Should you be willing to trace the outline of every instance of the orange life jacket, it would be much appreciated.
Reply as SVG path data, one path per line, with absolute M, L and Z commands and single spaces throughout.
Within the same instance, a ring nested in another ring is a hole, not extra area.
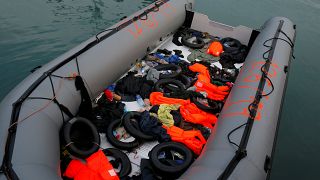
M 190 66 L 189 65 L 189 69 L 194 72 L 198 72 L 197 81 L 195 84 L 196 90 L 198 92 L 205 92 L 208 94 L 208 98 L 214 100 L 218 100 L 220 101 L 225 99 L 226 95 L 230 94 L 229 93 L 230 87 L 228 86 L 218 86 L 210 83 L 210 75 L 209 71 L 206 66 L 203 65 L 198 63 L 196 63 Z
M 217 120 L 217 117 L 214 115 L 210 113 L 203 111 L 197 107 L 194 103 L 189 103 L 191 104 L 184 105 L 180 107 L 180 112 L 182 116 L 185 120 L 186 121 L 196 124 L 200 124 L 209 128 L 213 128 L 212 124 L 215 124 Z
M 179 99 L 173 98 L 164 97 L 163 94 L 164 93 L 158 92 L 152 92 L 150 95 L 150 102 L 152 105 L 169 104 L 181 104 L 179 105 L 189 104 L 190 102 L 190 100 Z
M 217 57 L 220 56 L 223 51 L 223 46 L 220 42 L 216 41 L 215 41 L 211 43 L 207 51 L 207 53 Z
M 150 96 L 150 101 L 152 105 L 171 104 L 179 104 L 181 105 L 180 110 L 180 112 L 185 121 L 191 122 L 195 124 L 200 124 L 207 127 L 212 128 L 212 124 L 215 124 L 217 120 L 216 116 L 210 113 L 205 112 L 198 108 L 195 104 L 190 102 L 190 100 L 179 99 L 173 98 L 168 98 L 163 96 L 163 93 L 159 92 L 152 92 Z
M 119 178 L 117 174 L 110 163 L 105 155 L 102 150 L 99 150 L 86 159 L 86 163 L 79 160 L 72 160 L 68 166 L 64 174 L 64 176 L 69 177 L 67 178 L 72 178 L 75 180 L 119 180 Z
M 166 126 L 162 126 L 167 130 L 167 132 L 170 136 L 172 140 L 173 141 L 182 143 L 185 145 L 195 153 L 195 154 L 200 155 L 201 152 L 203 147 L 206 143 L 206 141 L 205 139 L 199 130 L 193 130 L 185 131 L 182 129 L 175 126 L 171 126 L 170 128 Z
M 205 83 L 200 80 L 198 80 L 195 84 L 197 93 L 198 92 L 205 92 L 207 93 L 207 97 L 210 99 L 218 101 L 223 101 L 228 93 L 229 92 L 223 91 L 227 89 L 229 90 L 229 87 L 227 86 L 217 86 L 213 84 L 209 83 Z

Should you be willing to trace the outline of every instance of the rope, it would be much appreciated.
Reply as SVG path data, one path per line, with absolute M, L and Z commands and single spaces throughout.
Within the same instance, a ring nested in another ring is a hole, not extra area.
M 63 83 L 62 78 L 59 82 L 59 86 L 57 91 L 55 95 L 56 96 L 54 96 L 51 98 L 50 99 L 48 103 L 47 103 L 39 109 L 28 115 L 20 120 L 16 121 L 16 122 L 11 124 L 8 129 L 10 129 L 14 126 L 17 125 L 22 122 L 41 111 L 48 107 L 54 100 L 59 93 L 60 89 L 61 91 L 62 83 Z
M 231 131 L 229 132 L 227 136 L 228 140 L 228 142 L 238 147 L 239 148 L 240 148 L 238 144 L 237 144 L 233 141 L 230 139 L 231 134 L 232 134 L 239 129 L 248 124 L 247 122 L 235 128 Z

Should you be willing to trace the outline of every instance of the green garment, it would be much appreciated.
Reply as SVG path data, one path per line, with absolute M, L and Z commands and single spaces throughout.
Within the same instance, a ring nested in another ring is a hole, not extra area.
M 159 106 L 158 113 L 158 119 L 163 123 L 161 124 L 168 126 L 166 127 L 170 127 L 174 125 L 174 121 L 173 117 L 170 113 L 171 110 L 178 110 L 180 106 L 181 105 L 174 105 L 162 104 Z
M 192 62 L 196 60 L 197 59 L 203 61 L 215 61 L 215 62 L 219 61 L 220 57 L 215 57 L 209 54 L 207 54 L 207 50 L 212 41 L 206 42 L 205 40 L 205 42 L 209 44 L 205 45 L 202 49 L 189 49 L 189 50 L 191 53 L 187 58 L 188 61 Z

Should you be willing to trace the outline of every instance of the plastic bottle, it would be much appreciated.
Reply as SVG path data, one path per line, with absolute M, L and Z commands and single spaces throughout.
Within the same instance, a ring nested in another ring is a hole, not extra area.
M 136 100 L 141 107 L 145 107 L 145 104 L 141 96 L 140 95 L 136 95 Z

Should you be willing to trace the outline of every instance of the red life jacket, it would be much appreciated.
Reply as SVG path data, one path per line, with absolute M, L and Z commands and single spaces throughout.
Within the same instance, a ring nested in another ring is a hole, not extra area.
M 207 51 L 207 53 L 212 55 L 216 57 L 220 56 L 223 51 L 223 46 L 220 42 L 216 41 L 215 41 L 211 43 Z
M 75 180 L 119 180 L 119 178 L 117 174 L 110 163 L 105 155 L 102 150 L 99 150 L 86 159 L 86 163 L 83 162 L 79 160 L 72 160 L 68 166 L 64 174 L 64 176 L 69 177 L 67 178 L 72 178 Z
M 229 93 L 230 87 L 226 86 L 218 86 L 210 83 L 210 75 L 209 71 L 206 66 L 203 65 L 198 63 L 192 64 L 194 65 L 189 66 L 189 69 L 194 72 L 198 72 L 197 81 L 195 84 L 196 90 L 198 92 L 205 92 L 209 95 L 208 96 L 209 99 L 221 101 L 225 99 L 226 95 L 230 94 Z
M 175 126 L 171 126 L 170 128 L 166 126 L 162 126 L 167 130 L 167 132 L 170 136 L 172 141 L 183 143 L 185 145 L 195 153 L 195 154 L 200 155 L 201 152 L 203 147 L 206 143 L 206 141 L 205 139 L 199 130 L 195 130 L 185 131 L 182 129 Z
M 182 116 L 185 120 L 186 121 L 196 124 L 200 124 L 209 128 L 213 128 L 212 124 L 215 124 L 217 120 L 217 117 L 214 115 L 210 113 L 203 111 L 197 107 L 194 103 L 189 103 L 191 104 L 184 105 L 180 107 L 180 112 Z
M 150 102 L 152 105 L 169 104 L 181 104 L 179 105 L 189 104 L 190 102 L 190 100 L 179 99 L 173 98 L 164 97 L 163 94 L 164 93 L 158 92 L 152 92 L 150 95 Z

